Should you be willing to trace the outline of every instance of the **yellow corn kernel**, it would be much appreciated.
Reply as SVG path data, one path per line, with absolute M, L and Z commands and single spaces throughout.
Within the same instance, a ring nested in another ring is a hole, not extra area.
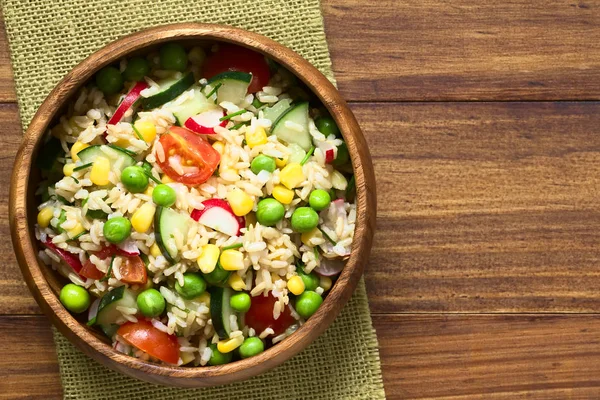
M 108 159 L 104 157 L 97 157 L 93 163 L 90 175 L 90 179 L 92 183 L 98 186 L 106 186 L 109 182 L 110 163 Z
M 233 249 L 227 249 L 221 253 L 220 258 L 220 263 L 224 270 L 229 271 L 235 271 L 240 270 L 244 268 L 243 255 L 240 251 Z
M 40 210 L 37 216 L 37 222 L 40 227 L 40 228 L 44 228 L 48 227 L 53 216 L 54 209 L 51 207 L 44 207 L 44 208 Z
M 253 199 L 247 194 L 243 191 L 239 189 L 235 189 L 227 194 L 227 199 L 233 211 L 236 216 L 243 216 L 247 214 L 252 210 L 254 203 Z
M 326 291 L 330 290 L 332 286 L 332 279 L 326 276 L 320 276 L 319 281 L 319 286 L 325 291 Z
M 224 142 L 217 141 L 213 143 L 212 146 L 220 155 L 223 155 L 225 151 L 225 147 L 223 143 Z
M 135 231 L 141 233 L 145 233 L 151 227 L 156 209 L 153 203 L 148 202 L 144 204 L 136 210 L 133 214 L 131 218 L 131 224 Z
M 149 185 L 145 191 L 144 190 L 144 194 L 151 197 L 153 193 L 154 187 Z
M 240 346 L 243 342 L 245 338 L 241 335 L 236 337 L 226 340 L 219 341 L 217 344 L 217 349 L 222 353 L 228 353 L 234 350 Z
M 219 259 L 220 251 L 217 245 L 211 244 L 207 244 L 202 247 L 202 251 L 197 261 L 198 266 L 201 271 L 206 274 L 210 273 L 214 270 Z
M 287 154 L 285 157 L 281 159 L 279 158 L 275 158 L 275 162 L 277 167 L 280 168 L 282 168 L 287 164 L 288 158 Z
M 273 197 L 277 200 L 283 204 L 290 204 L 294 198 L 294 194 L 293 190 L 291 190 L 282 185 L 277 185 L 273 188 L 272 193 Z
M 70 237 L 68 238 L 73 238 L 82 233 L 86 230 L 85 229 L 80 223 L 77 223 L 74 227 L 68 230 L 67 231 L 67 235 Z
M 302 166 L 298 163 L 290 163 L 283 168 L 280 172 L 280 182 L 289 189 L 293 189 L 301 184 L 305 180 L 305 176 L 303 172 Z
M 79 141 L 75 142 L 71 148 L 70 152 L 71 154 L 71 158 L 74 162 L 79 161 L 79 157 L 77 155 L 80 151 L 90 146 L 89 144 L 83 143 Z
M 161 255 L 162 255 L 162 253 L 160 249 L 156 243 L 154 243 L 150 248 L 150 254 L 155 258 Z
M 207 291 L 206 291 L 202 293 L 202 294 L 195 298 L 195 301 L 202 303 L 204 303 L 207 307 L 210 306 L 210 293 Z
M 63 174 L 66 176 L 71 176 L 75 167 L 75 164 L 73 163 L 68 163 L 63 166 Z
M 297 275 L 290 278 L 287 283 L 287 287 L 289 291 L 295 295 L 299 295 L 303 293 L 305 289 L 305 286 L 303 281 L 300 276 L 297 276 Z
M 267 142 L 267 136 L 265 130 L 261 127 L 257 127 L 252 134 L 248 130 L 245 135 L 246 142 L 249 147 L 252 148 L 256 146 L 266 144 Z
M 307 232 L 302 233 L 301 238 L 302 243 L 303 243 L 308 246 L 314 247 L 315 245 L 313 242 L 314 239 L 322 239 L 323 237 L 322 232 L 317 228 L 313 228 L 313 229 Z
M 128 139 L 122 138 L 120 139 L 119 139 L 113 143 L 115 145 L 122 148 L 126 148 L 130 145 L 130 141 Z
M 146 121 L 139 120 L 135 122 L 134 127 L 141 136 L 146 143 L 152 143 L 156 137 L 157 134 L 156 127 L 151 121 Z M 136 136 L 137 138 L 137 133 Z
M 171 183 L 175 182 L 175 181 L 171 179 L 168 175 L 164 174 L 161 179 L 161 182 L 165 184 Z
M 244 290 L 246 286 L 244 280 L 236 273 L 231 273 L 228 279 L 228 283 L 233 290 L 238 291 Z

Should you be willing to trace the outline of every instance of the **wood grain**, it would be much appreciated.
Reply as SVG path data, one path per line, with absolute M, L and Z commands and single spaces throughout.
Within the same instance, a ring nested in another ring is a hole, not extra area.
M 0 9 L 0 102 L 12 102 L 16 101 L 16 95 L 12 71 L 10 63 L 10 55 L 8 49 L 8 43 L 5 29 L 4 28 L 3 17 Z
M 388 399 L 469 399 L 480 398 L 502 400 L 522 398 L 535 399 L 591 399 L 600 397 L 600 353 L 598 349 L 600 330 L 600 315 L 575 315 L 374 315 L 374 325 L 378 333 L 385 388 Z M 61 388 L 49 324 L 43 316 L 17 317 L 0 317 L 0 342 L 11 344 L 0 360 L 0 370 L 8 372 L 0 384 L 0 398 L 22 398 L 57 399 L 61 397 Z
M 599 99 L 600 91 L 600 6 L 596 1 L 574 1 L 551 0 L 540 2 L 486 0 L 475 2 L 467 0 L 449 1 L 441 0 L 382 0 L 375 3 L 358 0 L 323 0 L 322 6 L 328 40 L 332 55 L 335 74 L 344 97 L 350 101 L 497 100 L 536 100 Z M 15 101 L 12 80 L 5 53 L 0 56 L 0 101 Z M 6 40 L 3 29 L 0 33 L 0 45 Z

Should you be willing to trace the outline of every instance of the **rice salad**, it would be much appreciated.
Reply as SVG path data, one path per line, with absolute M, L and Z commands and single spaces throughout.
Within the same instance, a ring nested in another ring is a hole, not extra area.
M 336 124 L 313 95 L 290 72 L 251 50 L 227 44 L 187 49 L 177 43 L 169 43 L 147 56 L 123 59 L 118 65 L 105 66 L 78 94 L 51 130 L 36 162 L 44 178 L 36 194 L 40 197 L 35 233 L 41 245 L 38 258 L 69 280 L 59 293 L 62 304 L 79 319 L 102 331 L 118 351 L 143 359 L 175 365 L 199 366 L 223 364 L 256 355 L 287 337 L 316 312 L 350 256 L 356 217 L 354 178 L 347 148 Z

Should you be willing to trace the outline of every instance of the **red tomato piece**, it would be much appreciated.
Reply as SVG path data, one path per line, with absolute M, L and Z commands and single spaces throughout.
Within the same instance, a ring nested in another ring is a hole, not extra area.
M 125 257 L 119 268 L 119 270 L 121 277 L 121 281 L 128 284 L 137 284 L 144 285 L 147 281 L 147 272 L 146 267 L 142 259 L 138 256 L 132 256 L 128 257 Z
M 290 308 L 286 306 L 283 310 L 278 319 L 273 319 L 273 310 L 276 298 L 270 294 L 267 296 L 261 295 L 254 297 L 252 297 L 251 306 L 244 316 L 246 325 L 254 329 L 258 334 L 268 328 L 272 328 L 276 337 L 297 321 L 291 316 Z
M 117 332 L 124 340 L 133 346 L 145 352 L 151 356 L 167 363 L 173 364 L 177 364 L 179 357 L 179 344 L 175 335 L 170 335 L 157 329 L 148 320 L 140 320 L 136 323 L 128 322 L 120 326 Z
M 246 48 L 229 44 L 220 44 L 218 50 L 207 57 L 204 67 L 203 76 L 208 79 L 223 72 L 230 71 L 237 71 L 251 73 L 253 77 L 248 90 L 249 93 L 254 93 L 260 91 L 265 86 L 267 86 L 270 79 L 270 70 L 265 58 L 262 54 Z
M 178 127 L 171 127 L 170 130 L 159 139 L 164 151 L 165 157 L 163 161 L 158 160 L 159 165 L 166 175 L 175 181 L 191 186 L 199 185 L 207 181 L 216 169 L 220 161 L 220 154 L 203 138 L 184 128 Z M 172 167 L 171 162 L 180 164 L 182 171 L 178 171 Z M 178 173 L 183 171 L 183 174 Z
M 96 280 L 98 280 L 104 277 L 104 274 L 88 259 L 81 270 L 79 274 L 84 277 Z

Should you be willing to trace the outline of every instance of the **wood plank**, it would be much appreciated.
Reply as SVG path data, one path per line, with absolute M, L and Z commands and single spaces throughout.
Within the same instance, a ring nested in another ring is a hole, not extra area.
M 410 0 L 406 1 L 388 0 L 369 2 L 358 0 L 323 0 L 325 25 L 333 61 L 334 71 L 341 90 L 347 99 L 364 101 L 385 100 L 419 101 L 426 100 L 485 100 L 598 99 L 600 92 L 600 8 L 597 2 L 552 0 L 541 2 L 514 0 L 503 1 L 487 0 L 482 1 Z
M 366 276 L 372 310 L 376 312 L 596 312 L 600 310 L 600 273 L 598 269 L 600 253 L 600 142 L 596 134 L 600 121 L 600 102 L 579 103 L 465 103 L 353 104 L 352 107 L 363 127 L 373 155 L 378 182 L 379 204 L 378 228 L 370 265 Z M 23 283 L 8 241 L 0 242 L 0 259 L 6 267 L 0 270 L 0 299 L 6 313 L 27 314 L 39 312 Z M 0 181 L 5 189 L 0 192 L 0 207 L 6 207 L 9 173 L 19 137 L 15 105 L 0 107 L 0 120 L 6 121 L 6 145 L 2 149 Z M 8 223 L 5 219 L 0 225 L 0 232 L 8 238 Z
M 16 102 L 16 96 L 14 83 L 8 47 L 8 43 L 4 25 L 3 14 L 0 11 L 0 102 Z
M 540 399 L 582 399 L 597 398 L 600 394 L 600 352 L 598 348 L 598 337 L 600 333 L 600 316 L 578 315 L 446 315 L 374 315 L 374 323 L 379 339 L 384 382 L 388 399 L 512 399 L 519 398 Z M 0 359 L 0 370 L 8 372 L 0 383 L 0 398 L 61 398 L 61 389 L 50 330 L 45 317 L 5 317 L 0 317 L 0 339 L 11 346 L 3 346 L 5 356 Z
M 408 1 L 382 0 L 375 3 L 353 0 L 323 0 L 322 8 L 336 76 L 343 95 L 350 101 L 399 100 L 488 100 L 597 99 L 600 95 L 600 8 L 593 2 L 568 2 L 553 0 L 538 3 L 521 0 L 510 0 L 499 3 L 493 0 L 474 2 L 463 0 L 449 2 L 442 0 L 412 0 Z M 4 28 L 0 32 L 0 101 L 16 101 L 8 58 Z
M 600 122 L 600 103 L 581 103 L 464 103 L 354 104 L 352 108 L 363 128 L 373 156 L 378 188 L 378 224 L 369 268 L 366 276 L 372 312 L 451 312 L 600 311 L 600 269 L 600 141 L 596 133 Z

